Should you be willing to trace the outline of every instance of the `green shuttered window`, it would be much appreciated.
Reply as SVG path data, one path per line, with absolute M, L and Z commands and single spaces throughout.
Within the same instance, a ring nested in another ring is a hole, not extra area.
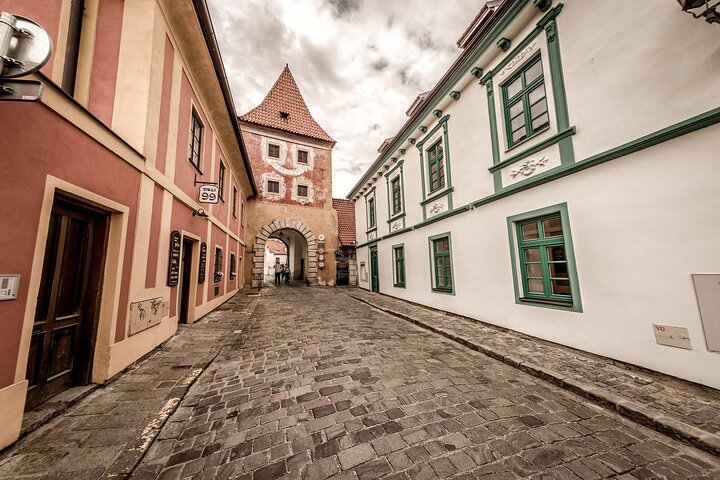
M 402 210 L 401 191 L 400 178 L 399 176 L 391 181 L 392 205 L 392 214 L 394 215 L 400 213 Z
M 431 239 L 432 243 L 434 284 L 434 290 L 453 292 L 452 268 L 450 238 L 449 236 L 442 236 L 442 237 Z
M 441 189 L 445 186 L 444 148 L 442 140 L 440 140 L 427 149 L 429 180 L 429 186 L 430 194 Z
M 394 285 L 397 287 L 405 287 L 405 274 L 404 245 L 394 246 L 393 250 L 395 273 L 395 281 Z
M 549 126 L 549 116 L 541 58 L 538 56 L 502 85 L 502 92 L 508 148 L 534 135 Z
M 525 296 L 529 299 L 542 299 L 572 304 L 572 293 L 563 227 L 560 213 L 536 218 L 517 223 L 517 233 L 523 285 Z

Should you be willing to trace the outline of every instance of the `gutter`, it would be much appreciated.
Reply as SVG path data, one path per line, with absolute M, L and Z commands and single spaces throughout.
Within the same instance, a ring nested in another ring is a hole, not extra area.
M 202 31 L 225 102 L 227 108 L 227 112 L 235 133 L 247 173 L 248 180 L 250 184 L 253 196 L 257 195 L 258 191 L 253 174 L 247 151 L 241 135 L 238 119 L 229 85 L 227 75 L 224 68 L 222 59 L 207 5 L 206 0 L 192 0 L 193 5 Z
M 402 142 L 398 142 L 399 138 L 403 138 L 410 132 L 412 124 L 422 115 L 428 114 L 424 111 L 428 105 L 437 101 L 436 97 L 448 79 L 461 67 L 463 63 L 471 54 L 473 50 L 488 33 L 491 29 L 516 0 L 506 0 L 494 13 L 484 28 L 476 35 L 475 39 L 468 44 L 460 55 L 442 77 L 429 93 L 417 109 L 417 112 L 407 120 L 398 133 L 393 137 L 392 148 L 387 148 L 384 152 L 391 152 L 397 149 Z M 373 175 L 375 170 L 383 163 L 386 158 L 385 153 L 382 153 L 371 165 L 366 172 L 350 191 L 345 198 L 351 200 L 363 184 L 369 180 Z
M 62 89 L 70 95 L 73 96 L 75 92 L 75 87 L 80 45 L 85 4 L 84 0 L 72 0 L 71 5 L 66 47 L 66 55 L 64 65 L 62 83 Z

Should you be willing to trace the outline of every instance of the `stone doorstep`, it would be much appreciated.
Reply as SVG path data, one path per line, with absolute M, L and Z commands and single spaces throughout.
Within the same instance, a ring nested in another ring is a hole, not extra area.
M 720 435 L 716 435 L 683 422 L 675 418 L 671 418 L 660 412 L 654 411 L 639 403 L 612 393 L 589 383 L 572 378 L 567 377 L 562 374 L 497 350 L 458 336 L 396 311 L 378 306 L 365 299 L 349 294 L 349 296 L 372 307 L 447 338 L 462 345 L 552 384 L 584 398 L 606 409 L 611 410 L 637 423 L 716 456 L 720 456 Z

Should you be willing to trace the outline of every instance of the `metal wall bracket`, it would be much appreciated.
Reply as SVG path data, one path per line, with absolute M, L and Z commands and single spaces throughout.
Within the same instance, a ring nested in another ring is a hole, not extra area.
M 44 85 L 40 81 L 28 80 L 0 80 L 0 101 L 40 101 L 44 89 Z

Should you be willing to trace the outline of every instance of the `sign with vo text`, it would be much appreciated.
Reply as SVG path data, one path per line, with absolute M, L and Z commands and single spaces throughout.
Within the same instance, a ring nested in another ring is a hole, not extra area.
M 217 204 L 219 200 L 219 187 L 216 185 L 201 185 L 199 189 L 199 196 L 198 200 L 200 203 Z

